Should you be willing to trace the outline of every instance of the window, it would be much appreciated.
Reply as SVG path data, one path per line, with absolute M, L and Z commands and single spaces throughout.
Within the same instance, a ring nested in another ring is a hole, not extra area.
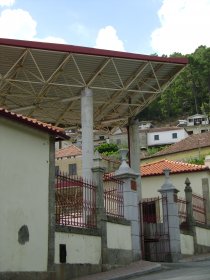
M 55 166 L 55 173 L 56 175 L 60 172 L 59 167 L 60 166 Z
M 118 145 L 122 144 L 121 143 L 121 139 L 116 139 L 117 146 Z
M 77 175 L 77 165 L 75 164 L 69 164 L 69 175 Z
M 154 135 L 154 140 L 159 140 L 159 135 Z
M 105 136 L 99 136 L 99 140 L 105 140 Z
M 173 139 L 177 139 L 177 133 L 172 133 L 172 137 Z

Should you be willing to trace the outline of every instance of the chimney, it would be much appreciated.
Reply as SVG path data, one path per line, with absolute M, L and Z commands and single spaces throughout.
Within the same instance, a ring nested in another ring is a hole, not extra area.
M 205 156 L 205 160 L 204 165 L 210 168 L 210 155 L 206 155 L 208 156 Z

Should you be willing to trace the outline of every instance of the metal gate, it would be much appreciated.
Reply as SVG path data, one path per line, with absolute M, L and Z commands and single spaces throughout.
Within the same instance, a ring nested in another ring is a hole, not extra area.
M 156 262 L 166 262 L 170 261 L 170 244 L 169 233 L 168 216 L 167 197 L 155 198 L 149 198 L 143 199 L 140 205 L 141 229 L 141 239 L 142 255 L 143 259 Z

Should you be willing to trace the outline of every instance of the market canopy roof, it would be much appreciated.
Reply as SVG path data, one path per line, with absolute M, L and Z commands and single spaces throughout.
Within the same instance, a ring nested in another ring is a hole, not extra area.
M 81 90 L 87 87 L 93 90 L 94 116 L 94 128 L 102 128 L 126 125 L 129 118 L 134 117 L 159 95 L 165 90 L 187 63 L 187 58 L 169 58 L 112 51 L 68 45 L 26 41 L 7 39 L 0 39 L 0 106 L 21 114 L 60 126 L 68 128 L 81 126 Z

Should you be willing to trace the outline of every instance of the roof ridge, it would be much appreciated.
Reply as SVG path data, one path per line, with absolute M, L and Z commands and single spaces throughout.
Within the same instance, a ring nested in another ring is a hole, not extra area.
M 140 166 L 144 166 L 145 168 L 145 166 L 154 165 L 154 164 L 159 163 L 165 161 L 169 161 L 166 159 L 162 159 L 155 161 L 147 163 L 146 163 Z
M 176 163 L 182 165 L 190 166 L 199 167 L 197 166 L 202 167 L 200 166 L 205 167 L 205 165 L 203 164 L 198 164 L 185 162 L 176 160 L 170 160 L 166 159 L 164 160 L 172 163 Z
M 201 171 L 210 170 L 210 169 L 208 166 L 195 164 L 186 163 L 186 162 L 170 160 L 166 159 L 163 159 L 155 162 L 152 162 L 148 164 L 140 166 L 141 174 L 141 176 L 145 177 L 146 176 L 150 176 L 163 175 L 163 171 L 165 168 L 169 168 L 171 170 L 171 174 L 175 174 L 187 172 L 196 172 Z
M 19 122 L 20 122 L 29 126 L 31 126 L 38 129 L 43 130 L 46 132 L 55 134 L 63 139 L 67 139 L 69 138 L 65 133 L 64 129 L 53 125 L 49 123 L 43 122 L 35 118 L 25 116 L 21 114 L 18 114 L 14 112 L 8 110 L 4 108 L 0 107 L 0 116 L 4 117 L 5 118 Z

